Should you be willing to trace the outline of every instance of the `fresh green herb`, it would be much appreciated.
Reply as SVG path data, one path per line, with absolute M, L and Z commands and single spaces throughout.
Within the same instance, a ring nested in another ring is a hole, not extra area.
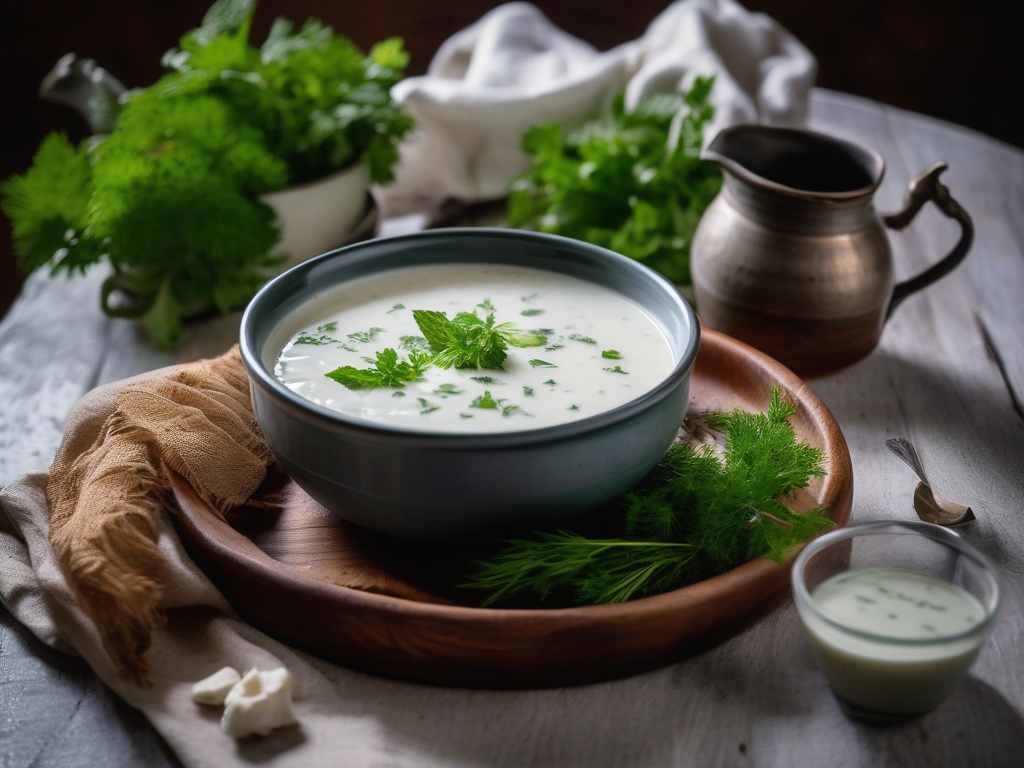
M 499 409 L 499 402 L 492 396 L 489 390 L 484 392 L 484 394 L 477 396 L 471 403 L 469 407 L 481 409 Z
M 544 380 L 543 384 L 548 386 L 551 387 L 557 386 L 557 382 L 553 379 L 549 379 L 545 381 Z
M 530 397 L 534 396 L 534 388 L 529 386 L 523 385 L 523 392 L 524 396 Z
M 432 405 L 423 397 L 417 398 L 417 403 L 419 407 L 419 413 L 425 415 L 433 412 L 439 410 L 440 406 Z
M 329 346 L 335 346 L 350 352 L 356 352 L 354 348 L 336 338 L 327 334 L 336 330 L 337 323 L 331 322 L 317 327 L 315 335 L 309 332 L 302 333 L 296 338 L 294 343 L 298 345 Z
M 715 78 L 698 76 L 689 92 L 651 95 L 627 112 L 623 93 L 618 94 L 605 114 L 568 133 L 557 122 L 533 126 L 523 137 L 523 147 L 531 158 L 531 168 L 510 186 L 508 219 L 510 226 L 559 234 L 603 246 L 641 261 L 678 284 L 690 284 L 689 248 L 698 220 L 721 186 L 721 174 L 713 163 L 699 159 L 705 130 L 715 112 L 709 98 Z
M 527 592 L 543 599 L 555 597 L 579 604 L 617 602 L 667 591 L 721 573 L 760 555 L 782 563 L 795 546 L 833 525 L 821 507 L 799 514 L 784 503 L 797 489 L 806 488 L 812 478 L 824 476 L 823 452 L 798 439 L 788 420 L 796 411 L 774 391 L 767 413 L 753 414 L 739 410 L 708 415 L 707 421 L 726 435 L 726 446 L 720 454 L 712 444 L 697 448 L 689 443 L 676 443 L 638 488 L 621 498 L 626 538 L 592 539 L 567 531 L 539 533 L 534 538 L 513 540 L 493 559 L 478 563 L 478 570 L 465 586 L 485 592 L 488 605 Z
M 434 394 L 443 397 L 459 395 L 464 391 L 455 384 L 453 383 L 442 383 L 434 390 Z
M 430 344 L 423 336 L 404 335 L 399 338 L 401 348 L 407 350 L 426 351 L 430 351 Z
M 496 309 L 490 299 L 485 298 L 484 300 L 480 302 L 477 306 L 487 312 L 491 313 L 495 312 L 495 308 Z
M 553 368 L 558 366 L 546 361 L 539 359 L 535 358 L 528 361 L 530 366 L 536 368 Z
M 387 348 L 376 353 L 376 359 L 372 368 L 358 369 L 352 366 L 345 366 L 334 369 L 324 375 L 351 389 L 361 389 L 387 387 L 392 388 L 402 388 L 405 384 L 421 378 L 425 369 L 430 365 L 430 355 L 411 351 L 405 360 L 400 359 L 396 350 Z
M 616 350 L 604 350 L 601 354 L 602 358 L 613 360 L 617 360 L 622 359 L 621 353 Z
M 471 380 L 482 384 L 489 385 L 502 384 L 499 380 L 491 376 L 484 375 L 482 376 L 474 376 L 470 377 Z
M 564 344 L 556 343 L 545 346 L 545 351 L 556 351 L 564 347 Z
M 349 41 L 313 19 L 296 32 L 288 21 L 278 19 L 259 49 L 248 41 L 257 0 L 219 0 L 209 8 L 200 28 L 188 31 L 162 61 L 167 72 L 149 88 L 123 93 L 113 126 L 75 147 L 62 133 L 45 136 L 27 172 L 7 179 L 0 188 L 3 210 L 10 219 L 18 264 L 25 271 L 47 266 L 52 273 L 76 274 L 105 259 L 113 269 L 101 292 L 101 304 L 107 315 L 137 318 L 154 345 L 167 349 L 180 342 L 185 317 L 211 308 L 222 312 L 244 305 L 282 260 L 274 251 L 281 235 L 273 210 L 260 199 L 265 193 L 326 175 L 364 157 L 372 182 L 391 181 L 399 142 L 413 123 L 389 94 L 409 61 L 399 39 L 383 40 L 366 57 Z
M 347 338 L 358 343 L 369 343 L 373 341 L 379 333 L 384 332 L 384 329 L 379 327 L 372 327 L 369 330 L 347 334 Z
M 539 308 L 531 308 L 520 311 L 520 315 L 528 317 L 540 315 L 544 313 L 544 310 Z
M 520 410 L 518 406 L 510 404 L 506 399 L 496 399 L 491 395 L 490 391 L 485 391 L 485 393 L 477 397 L 471 402 L 469 407 L 488 410 L 500 410 L 503 416 L 507 417 Z
M 331 344 L 336 341 L 330 337 L 325 335 L 315 336 L 305 333 L 298 335 L 294 343 L 300 345 L 311 345 L 322 346 Z
M 568 335 L 568 339 L 592 345 L 597 344 L 596 340 L 588 336 L 582 334 L 576 333 Z
M 628 375 L 628 372 L 622 369 L 620 365 L 614 365 L 616 366 L 602 368 L 603 371 L 620 374 Z
M 490 312 L 483 318 L 472 312 L 460 312 L 451 320 L 442 312 L 430 310 L 413 310 L 413 316 L 418 326 L 434 351 L 433 364 L 443 368 L 469 368 L 501 370 L 507 357 L 508 346 L 527 347 L 540 346 L 546 343 L 546 337 L 538 333 L 521 331 L 512 323 L 495 324 L 494 312 Z
M 397 303 L 390 309 L 386 312 L 389 314 L 405 309 L 405 305 L 401 303 Z

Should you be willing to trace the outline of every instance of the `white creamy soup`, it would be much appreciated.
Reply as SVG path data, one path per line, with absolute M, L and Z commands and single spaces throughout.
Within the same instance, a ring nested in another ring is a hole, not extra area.
M 275 376 L 294 392 L 318 404 L 356 418 L 406 429 L 440 432 L 501 432 L 534 429 L 590 417 L 630 402 L 665 380 L 677 361 L 662 327 L 637 303 L 603 286 L 556 272 L 498 264 L 438 264 L 405 267 L 353 280 L 319 295 L 288 316 L 275 330 L 269 343 L 281 350 L 274 365 Z M 489 367 L 461 367 L 477 363 Z
M 834 691 L 845 701 L 871 711 L 898 715 L 919 714 L 935 708 L 946 696 L 956 679 L 967 670 L 977 655 L 986 633 L 973 630 L 982 628 L 986 612 L 976 598 L 959 587 L 921 573 L 891 568 L 864 568 L 841 573 L 819 584 L 810 595 L 822 612 L 845 625 L 871 634 L 867 637 L 849 633 L 808 614 L 804 615 L 811 643 Z
M 866 568 L 842 573 L 827 580 L 815 588 L 811 596 L 822 611 L 852 627 L 884 637 L 914 640 L 932 640 L 968 632 L 984 619 L 984 609 L 972 595 L 953 585 L 922 573 L 892 568 Z

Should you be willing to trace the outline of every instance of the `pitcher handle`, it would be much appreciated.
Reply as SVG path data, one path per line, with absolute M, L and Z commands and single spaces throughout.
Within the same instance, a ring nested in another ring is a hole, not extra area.
M 899 303 L 908 296 L 943 277 L 956 267 L 966 256 L 973 242 L 974 230 L 972 220 L 964 208 L 952 198 L 947 188 L 939 182 L 939 177 L 948 167 L 946 162 L 938 162 L 910 182 L 902 211 L 882 216 L 883 223 L 892 229 L 900 230 L 906 227 L 928 201 L 933 201 L 944 214 L 960 223 L 961 231 L 959 240 L 950 252 L 938 262 L 916 276 L 896 285 L 886 314 L 887 319 Z

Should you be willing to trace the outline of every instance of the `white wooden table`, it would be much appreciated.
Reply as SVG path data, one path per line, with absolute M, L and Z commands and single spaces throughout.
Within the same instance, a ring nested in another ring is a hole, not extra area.
M 819 90 L 814 93 L 810 127 L 873 145 L 887 159 L 887 175 L 875 201 L 881 211 L 899 208 L 907 181 L 939 159 L 950 165 L 942 180 L 975 220 L 977 240 L 967 259 L 953 274 L 902 304 L 888 324 L 878 350 L 842 373 L 810 382 L 842 426 L 852 454 L 855 482 L 853 520 L 914 517 L 911 501 L 916 479 L 885 447 L 886 438 L 905 435 L 915 443 L 940 494 L 971 505 L 979 518 L 964 535 L 999 562 L 1007 594 L 994 634 L 970 674 L 938 711 L 908 725 L 881 730 L 853 723 L 842 714 L 811 659 L 791 603 L 784 604 L 752 628 L 697 658 L 630 679 L 582 688 L 518 694 L 507 709 L 477 712 L 471 691 L 447 690 L 443 717 L 412 699 L 402 712 L 375 711 L 371 702 L 363 714 L 380 720 L 385 765 L 800 766 L 928 765 L 933 766 L 1024 766 L 1024 152 L 964 129 L 849 96 Z M 157 367 L 220 353 L 236 340 L 238 314 L 212 321 L 178 354 L 160 354 L 144 344 L 132 324 L 103 317 L 98 307 L 100 272 L 68 281 L 35 274 L 0 325 L 0 484 L 50 463 L 71 406 L 91 387 Z M 0 767 L 176 765 L 177 760 L 144 719 L 109 692 L 82 661 L 47 648 L 0 607 Z M 915 273 L 950 247 L 956 227 L 929 209 L 906 232 L 893 236 L 899 278 Z M 385 222 L 384 234 L 408 224 Z

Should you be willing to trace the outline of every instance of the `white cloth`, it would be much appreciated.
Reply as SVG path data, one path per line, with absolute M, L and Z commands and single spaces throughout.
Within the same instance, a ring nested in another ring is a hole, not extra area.
M 733 0 L 678 0 L 661 13 L 638 39 L 603 52 L 555 27 L 535 6 L 521 1 L 500 5 L 441 45 L 424 76 L 406 78 L 391 92 L 417 122 L 417 128 L 404 144 L 395 182 L 380 190 L 389 214 L 428 209 L 450 199 L 473 202 L 503 198 L 513 178 L 528 168 L 528 159 L 521 147 L 522 135 L 534 124 L 555 121 L 569 126 L 584 121 L 608 98 L 625 88 L 627 109 L 650 93 L 686 90 L 697 76 L 716 75 L 712 98 L 717 113 L 704 138 L 708 141 L 722 128 L 742 121 L 796 126 L 803 122 L 817 71 L 816 58 L 793 36 L 767 15 L 749 12 Z

